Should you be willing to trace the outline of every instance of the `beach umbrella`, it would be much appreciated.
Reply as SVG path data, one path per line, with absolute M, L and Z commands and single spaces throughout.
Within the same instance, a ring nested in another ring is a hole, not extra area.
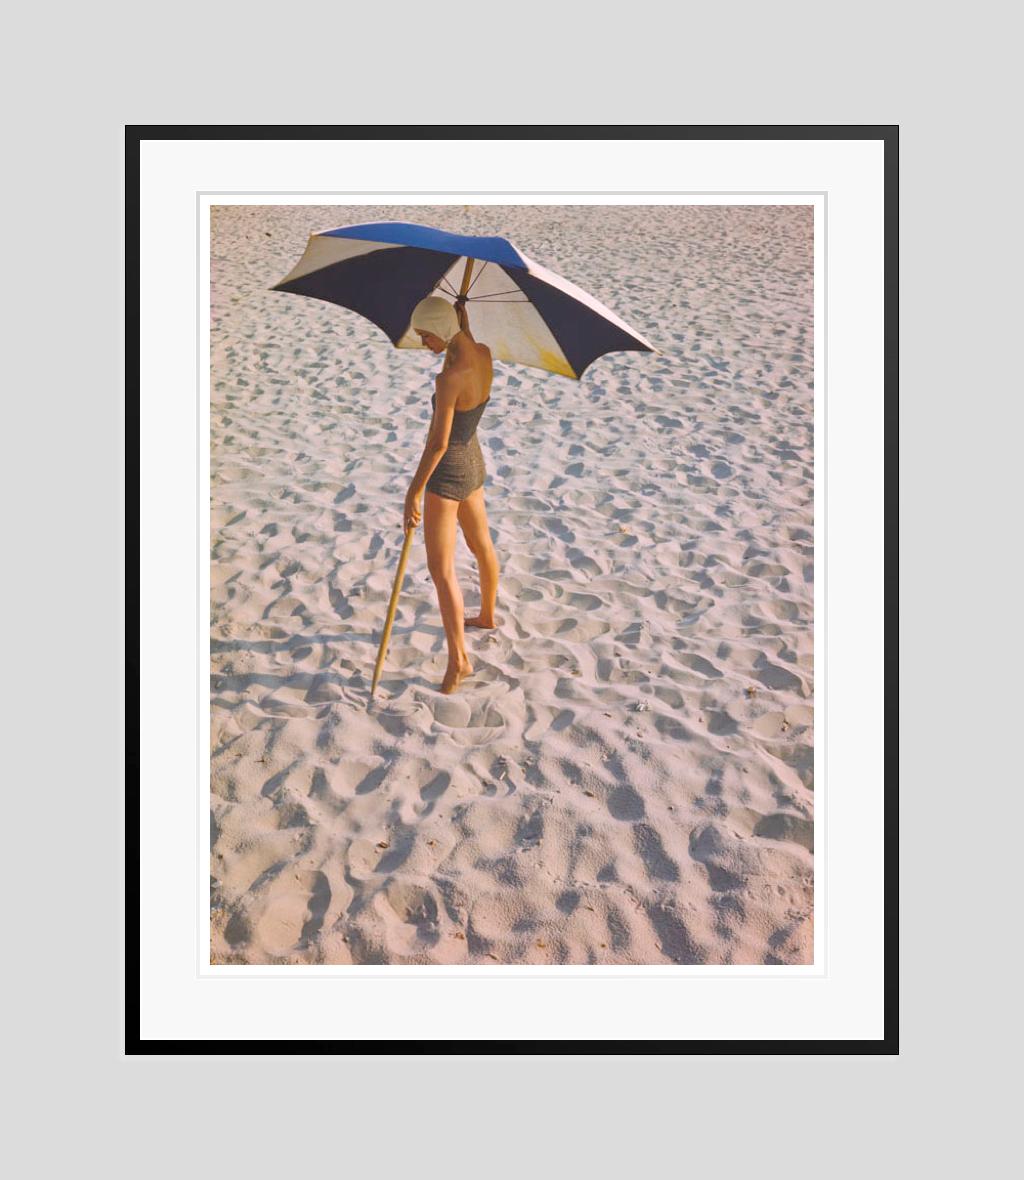
M 578 380 L 593 361 L 611 351 L 661 351 L 585 291 L 526 256 L 512 241 L 504 237 L 461 235 L 414 223 L 380 222 L 345 226 L 311 235 L 301 260 L 272 290 L 309 296 L 348 308 L 375 323 L 397 349 L 425 348 L 409 322 L 417 302 L 429 295 L 451 298 L 454 303 L 471 304 L 473 338 L 488 345 L 495 360 L 536 368 Z
M 396 349 L 426 348 L 409 323 L 416 305 L 428 295 L 447 297 L 460 309 L 472 304 L 473 339 L 488 345 L 495 360 L 534 368 L 578 380 L 596 358 L 614 351 L 661 352 L 656 347 L 588 293 L 528 257 L 507 237 L 457 234 L 421 224 L 402 222 L 376 222 L 345 226 L 311 235 L 298 265 L 271 289 L 335 303 L 363 316 L 380 328 Z M 407 528 L 370 690 L 373 697 L 383 665 L 414 529 Z

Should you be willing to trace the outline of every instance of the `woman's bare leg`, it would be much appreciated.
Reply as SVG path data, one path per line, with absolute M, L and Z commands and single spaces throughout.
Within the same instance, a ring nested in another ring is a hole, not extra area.
M 499 565 L 489 530 L 482 486 L 458 504 L 458 520 L 467 543 L 477 563 L 480 583 L 481 604 L 479 614 L 465 620 L 465 625 L 490 629 L 495 626 L 495 612 L 499 574 Z
M 464 603 L 455 573 L 456 518 L 459 502 L 441 497 L 425 490 L 423 519 L 428 568 L 436 589 L 448 646 L 448 667 L 440 688 L 441 692 L 447 694 L 455 691 L 462 679 L 473 670 L 465 649 L 464 626 Z

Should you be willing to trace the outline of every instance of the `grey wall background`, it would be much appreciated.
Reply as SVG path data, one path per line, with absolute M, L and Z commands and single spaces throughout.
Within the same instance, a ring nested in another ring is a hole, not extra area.
M 999 1110 L 985 1061 L 1001 1046 L 1011 872 L 1015 762 L 1017 593 L 1011 570 L 1018 377 L 1011 346 L 1021 303 L 1011 246 L 1020 236 L 1009 178 L 1017 154 L 1008 124 L 1011 39 L 996 5 L 982 2 L 955 20 L 910 6 L 667 8 L 647 2 L 620 9 L 522 4 L 510 10 L 454 4 L 442 9 L 264 5 L 143 9 L 110 3 L 62 13 L 22 9 L 13 17 L 6 204 L 5 561 L 6 838 L 9 1059 L 16 1085 L 11 1117 L 31 1175 L 52 1175 L 91 1158 L 115 1175 L 273 1175 L 290 1168 L 440 1168 L 464 1175 L 715 1168 L 729 1175 L 770 1163 L 793 1175 L 860 1173 L 883 1149 L 892 1169 L 969 1158 L 979 1171 L 1000 1148 Z M 902 123 L 903 386 L 900 403 L 901 501 L 899 564 L 901 607 L 904 976 L 907 998 L 902 1059 L 730 1058 L 122 1058 L 123 516 L 123 123 L 409 123 Z

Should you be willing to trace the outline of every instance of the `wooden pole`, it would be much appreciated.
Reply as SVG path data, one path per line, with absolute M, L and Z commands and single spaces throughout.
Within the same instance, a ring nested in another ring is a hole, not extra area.
M 371 688 L 371 698 L 374 694 L 381 674 L 383 664 L 386 654 L 398 601 L 400 590 L 403 580 L 412 540 L 415 530 L 414 525 L 406 528 L 404 542 L 389 604 L 385 623 L 379 647 Z
M 371 693 L 372 698 L 378 684 L 387 650 L 401 587 L 403 580 L 415 527 L 406 528 L 404 541 L 397 572 L 389 604 L 372 680 Z M 468 291 L 474 260 L 467 257 L 465 269 L 461 284 L 460 294 L 465 295 Z M 460 326 L 463 319 L 460 315 Z
M 463 277 L 460 290 L 460 295 L 466 295 L 468 291 L 474 262 L 473 258 L 467 258 Z

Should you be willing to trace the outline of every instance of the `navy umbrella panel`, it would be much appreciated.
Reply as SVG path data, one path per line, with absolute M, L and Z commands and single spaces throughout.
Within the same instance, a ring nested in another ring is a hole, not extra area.
M 470 306 L 470 326 L 475 339 L 489 346 L 496 360 L 521 364 L 578 379 L 594 360 L 610 351 L 661 351 L 586 292 L 531 259 L 504 237 L 461 235 L 414 223 L 382 222 L 347 226 L 312 235 L 298 264 L 273 290 L 300 294 L 330 302 L 357 312 L 377 325 L 397 348 L 424 348 L 409 322 L 416 304 L 430 293 L 456 300 L 468 260 L 473 259 L 472 277 L 466 298 Z

